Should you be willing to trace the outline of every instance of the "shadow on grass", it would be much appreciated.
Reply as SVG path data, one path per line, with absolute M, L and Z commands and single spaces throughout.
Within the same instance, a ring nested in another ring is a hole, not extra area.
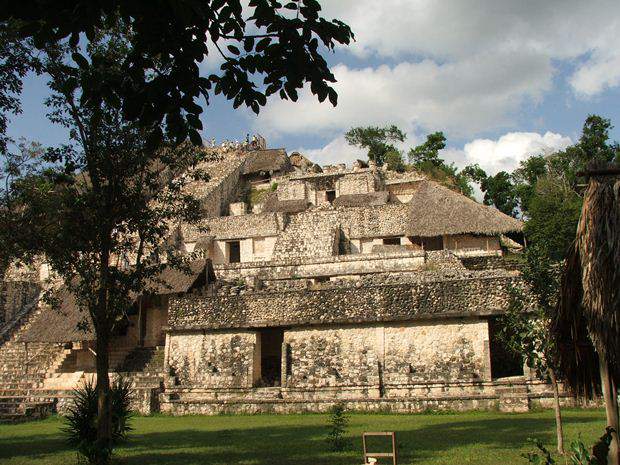
M 361 443 L 359 431 L 363 429 L 389 429 L 390 421 L 382 418 L 375 421 L 371 415 L 360 419 L 353 419 L 351 426 L 351 450 L 341 454 L 330 453 L 325 439 L 328 427 L 321 425 L 280 425 L 214 430 L 191 425 L 190 419 L 179 428 L 163 431 L 140 433 L 139 429 L 132 433 L 129 441 L 117 449 L 115 463 L 122 465 L 203 465 L 255 464 L 304 465 L 347 465 L 361 462 Z M 554 418 L 511 415 L 494 418 L 460 418 L 456 415 L 434 417 L 421 423 L 414 416 L 409 424 L 406 417 L 395 417 L 394 426 L 399 446 L 400 463 L 406 464 L 415 463 L 438 454 L 458 456 L 459 452 L 469 448 L 480 448 L 480 454 L 493 450 L 512 450 L 512 455 L 518 458 L 518 450 L 524 446 L 528 437 L 536 437 L 551 444 L 554 437 Z M 57 428 L 46 434 L 41 434 L 0 437 L 0 457 L 22 457 L 34 460 L 52 454 L 72 453 Z M 600 417 L 594 413 L 591 415 L 567 416 L 564 423 L 568 426 L 601 421 Z M 231 425 L 236 421 L 235 417 L 231 417 Z M 491 463 L 482 459 L 481 463 Z

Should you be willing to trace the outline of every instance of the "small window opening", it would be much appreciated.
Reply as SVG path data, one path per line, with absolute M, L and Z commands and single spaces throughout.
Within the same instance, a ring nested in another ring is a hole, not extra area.
M 231 263 L 239 263 L 240 261 L 240 242 L 238 241 L 232 241 L 227 243 L 228 249 L 228 262 Z
M 391 237 L 387 238 L 383 238 L 383 244 L 386 245 L 399 245 L 401 244 L 400 239 L 400 237 Z

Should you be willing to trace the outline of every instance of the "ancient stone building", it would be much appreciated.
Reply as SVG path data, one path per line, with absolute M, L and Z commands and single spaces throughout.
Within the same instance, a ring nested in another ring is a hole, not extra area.
M 111 367 L 134 381 L 136 406 L 143 412 L 158 410 L 171 413 L 266 412 L 322 411 L 340 400 L 359 410 L 417 411 L 427 409 L 460 409 L 481 408 L 526 409 L 533 403 L 545 403 L 550 395 L 544 383 L 536 379 L 497 341 L 495 320 L 507 307 L 510 287 L 522 287 L 518 269 L 505 260 L 506 245 L 515 249 L 523 223 L 414 173 L 399 174 L 364 163 L 319 167 L 298 153 L 288 156 L 284 150 L 240 147 L 221 151 L 221 158 L 207 167 L 212 179 L 190 186 L 200 199 L 205 219 L 199 227 L 180 226 L 174 243 L 185 252 L 200 252 L 204 259 L 193 263 L 191 275 L 168 269 L 161 277 L 162 285 L 138 298 L 110 347 Z M 70 389 L 94 374 L 92 334 L 80 324 L 86 320 L 69 294 L 64 296 L 60 313 L 37 301 L 41 283 L 14 278 L 3 283 L 0 298 L 0 397 L 5 413 L 32 412 L 52 408 L 61 410 L 71 398 Z M 43 264 L 38 272 L 44 278 L 48 272 Z

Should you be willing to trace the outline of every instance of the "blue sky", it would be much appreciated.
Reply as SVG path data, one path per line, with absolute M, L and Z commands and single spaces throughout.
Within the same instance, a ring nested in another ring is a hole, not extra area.
M 514 168 L 521 159 L 533 154 L 562 148 L 578 139 L 585 116 L 596 113 L 611 119 L 617 127 L 620 123 L 620 1 L 579 2 L 570 0 L 521 1 L 405 0 L 334 0 L 322 2 L 326 17 L 338 17 L 351 25 L 357 40 L 351 47 L 341 47 L 326 57 L 338 80 L 339 104 L 335 109 L 326 102 L 320 105 L 309 92 L 302 92 L 298 104 L 271 99 L 258 117 L 246 109 L 233 110 L 230 102 L 215 97 L 203 114 L 204 138 L 242 140 L 247 132 L 265 135 L 270 146 L 298 150 L 321 164 L 351 161 L 363 155 L 359 150 L 347 146 L 342 136 L 351 126 L 397 124 L 408 133 L 403 149 L 420 142 L 428 132 L 443 130 L 450 143 L 443 156 L 461 166 L 476 162 L 491 172 Z M 66 141 L 66 132 L 47 121 L 43 104 L 47 92 L 44 78 L 28 77 L 22 97 L 23 113 L 10 124 L 10 135 L 53 145 Z M 202 64 L 206 74 L 219 65 L 217 60 L 210 60 Z M 611 136 L 620 140 L 620 128 L 614 128 Z

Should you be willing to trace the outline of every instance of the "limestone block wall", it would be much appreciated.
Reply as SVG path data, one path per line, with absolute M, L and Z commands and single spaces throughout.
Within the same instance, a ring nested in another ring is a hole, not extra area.
M 307 189 L 305 182 L 301 180 L 292 180 L 285 182 L 278 184 L 277 194 L 279 200 L 302 200 L 308 198 Z
M 422 319 L 480 315 L 500 313 L 506 309 L 510 298 L 509 287 L 523 287 L 521 277 L 505 272 L 481 272 L 463 271 L 458 273 L 468 278 L 440 278 L 441 273 L 421 273 L 402 283 L 373 285 L 361 282 L 338 283 L 333 286 L 314 290 L 294 290 L 282 292 L 256 291 L 238 295 L 218 294 L 211 296 L 186 295 L 170 299 L 168 326 L 179 329 L 240 328 L 337 323 L 393 321 L 408 321 Z
M 384 327 L 384 381 L 386 385 L 411 384 L 423 382 L 441 382 L 478 381 L 484 378 L 488 365 L 486 345 L 488 341 L 488 325 L 485 319 L 464 319 L 462 320 L 448 320 L 440 322 L 423 322 L 388 325 Z
M 424 252 L 418 251 L 400 251 L 396 253 L 370 254 L 363 255 L 358 254 L 296 259 L 272 260 L 268 262 L 254 262 L 238 264 L 218 264 L 214 267 L 217 277 L 227 280 L 255 276 L 259 276 L 264 280 L 300 278 L 320 276 L 338 276 L 397 271 L 413 271 L 423 267 L 425 261 Z M 267 237 L 265 245 L 268 251 L 269 243 L 275 244 L 276 237 Z M 261 259 L 255 248 L 254 255 L 255 260 Z M 271 255 L 266 254 L 268 260 Z
M 285 229 L 279 236 L 274 246 L 273 255 L 274 259 L 283 259 L 301 257 L 326 257 L 338 254 L 338 243 L 337 239 L 338 219 L 332 210 L 331 212 L 310 212 L 291 215 Z
M 375 181 L 371 173 L 367 171 L 364 172 L 348 174 L 338 179 L 336 183 L 336 196 L 352 194 L 364 194 L 375 191 Z
M 297 328 L 284 332 L 284 343 L 289 346 L 290 372 L 286 374 L 286 387 L 317 388 L 329 386 L 375 386 L 379 383 L 375 328 L 371 327 L 349 327 L 339 328 L 335 327 L 323 328 Z
M 408 228 L 408 206 L 401 204 L 384 204 L 386 205 L 376 206 L 369 208 L 341 207 L 336 209 L 340 223 L 347 236 L 352 239 L 367 238 L 374 238 L 394 236 L 404 236 Z
M 203 225 L 207 231 L 206 235 L 214 236 L 217 240 L 240 239 L 254 237 L 261 237 L 278 235 L 285 225 L 285 215 L 281 213 L 261 213 L 259 214 L 252 214 L 232 216 L 227 216 L 208 219 Z M 183 235 L 186 241 L 190 241 L 193 236 L 205 234 L 199 234 L 189 231 Z
M 192 386 L 206 388 L 247 388 L 252 386 L 253 357 L 256 338 L 255 332 L 249 331 L 229 331 L 225 332 L 197 333 L 174 333 L 169 337 L 168 358 L 168 364 L 172 372 L 182 386 Z

